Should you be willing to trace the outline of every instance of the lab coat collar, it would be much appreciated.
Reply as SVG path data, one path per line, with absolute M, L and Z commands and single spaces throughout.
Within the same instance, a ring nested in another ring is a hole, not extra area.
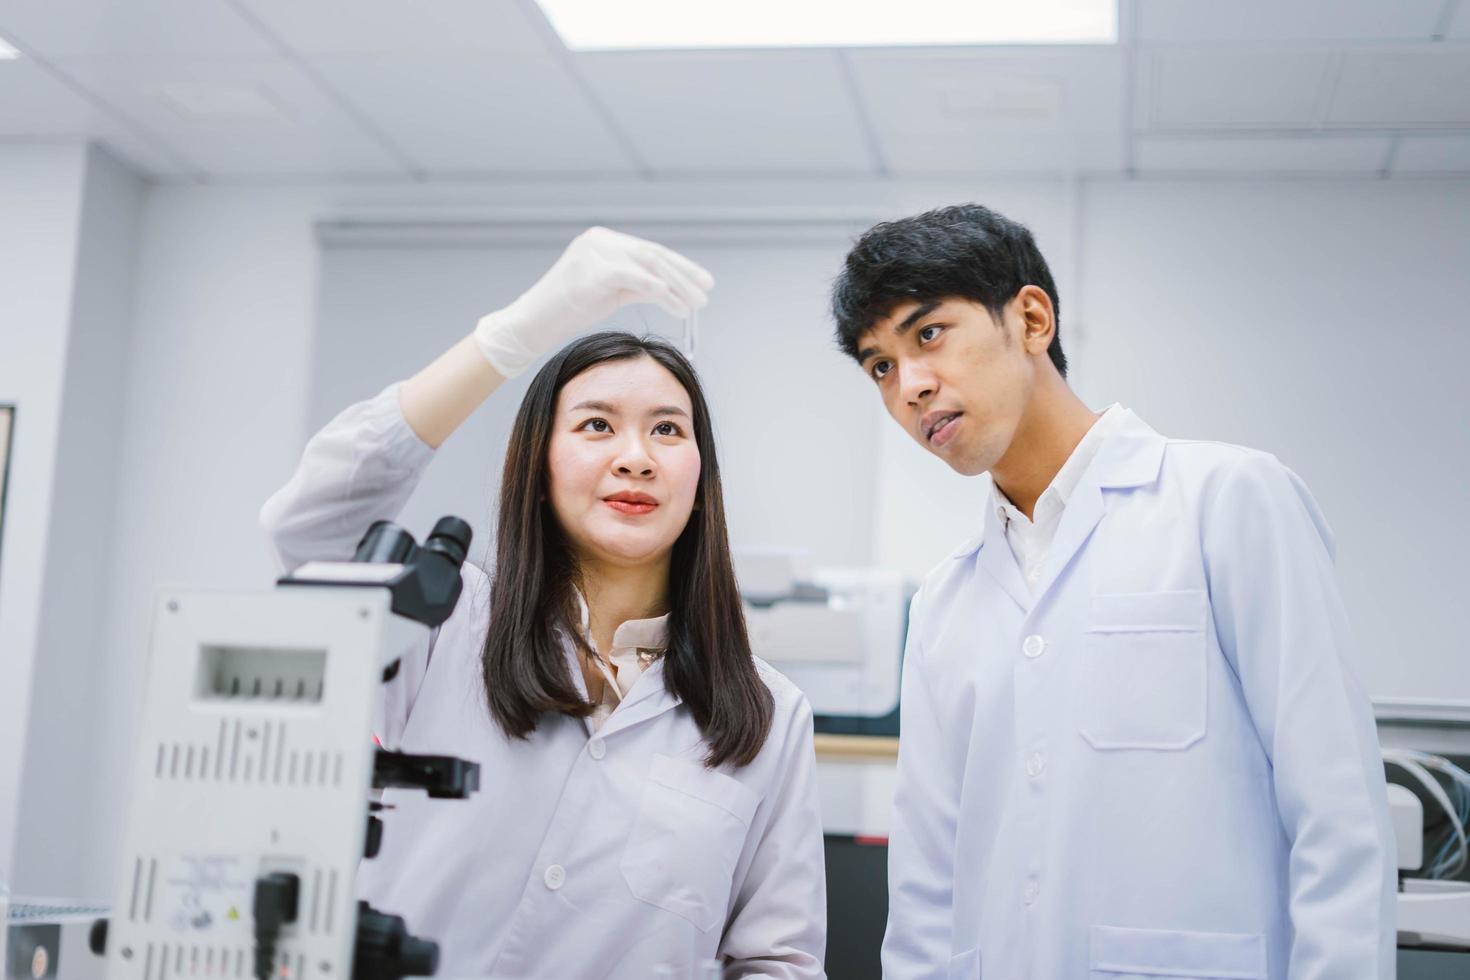
M 1027 590 L 1005 538 L 1005 524 L 996 508 L 988 507 L 984 534 L 969 542 L 952 557 L 964 559 L 980 549 L 980 564 L 1021 608 L 1030 611 L 1072 561 L 1105 512 L 1102 491 L 1136 488 L 1154 483 L 1160 474 L 1166 440 L 1129 410 L 1123 409 L 1123 416 L 1106 438 L 1069 499 L 1047 561 L 1047 572 L 1033 595 Z
M 1096 476 L 1097 485 L 1103 489 L 1129 489 L 1153 484 L 1158 479 L 1167 441 L 1130 410 L 1123 409 L 1123 417 L 1101 447 L 1091 469 Z
M 660 658 L 649 663 L 617 708 L 611 713 L 595 735 L 600 738 L 607 738 L 619 731 L 647 721 L 675 708 L 682 703 L 682 699 L 667 689 L 664 673 L 664 660 Z
M 660 657 L 649 664 L 641 673 L 628 692 L 594 735 L 603 739 L 617 731 L 661 715 L 683 703 L 681 698 L 666 689 L 664 675 L 664 659 Z M 588 694 L 581 662 L 582 655 L 565 631 L 561 631 L 565 656 L 569 671 L 579 694 L 586 700 Z

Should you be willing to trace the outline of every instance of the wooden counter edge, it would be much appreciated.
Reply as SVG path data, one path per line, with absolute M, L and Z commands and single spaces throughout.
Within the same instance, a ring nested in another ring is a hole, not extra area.
M 872 761 L 892 761 L 897 759 L 899 742 L 898 737 L 828 734 L 815 734 L 815 755 L 821 760 Z

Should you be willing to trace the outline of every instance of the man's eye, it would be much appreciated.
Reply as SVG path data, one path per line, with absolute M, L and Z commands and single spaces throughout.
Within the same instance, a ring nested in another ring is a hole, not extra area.
M 938 325 L 930 325 L 921 329 L 918 333 L 918 337 L 921 343 L 926 343 L 934 339 L 939 335 L 943 328 Z
M 581 430 L 587 430 L 600 433 L 604 433 L 611 432 L 611 427 L 604 419 L 598 418 L 594 418 L 588 420 L 578 427 Z
M 891 367 L 890 362 L 883 360 L 874 363 L 870 369 L 870 373 L 875 380 L 879 380 L 887 374 Z
M 653 430 L 655 435 L 664 436 L 677 436 L 682 434 L 680 429 L 674 423 L 665 421 L 657 424 Z

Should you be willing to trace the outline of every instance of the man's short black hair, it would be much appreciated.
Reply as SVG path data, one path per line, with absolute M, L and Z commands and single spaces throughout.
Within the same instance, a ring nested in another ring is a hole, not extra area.
M 1039 286 L 1051 298 L 1057 329 L 1047 353 L 1063 378 L 1068 368 L 1059 339 L 1059 298 L 1047 264 L 1028 228 L 979 204 L 965 204 L 936 209 L 896 221 L 877 224 L 862 235 L 849 252 L 832 291 L 832 307 L 839 347 L 856 360 L 859 339 L 900 302 L 911 300 L 923 303 L 955 297 L 980 303 L 999 321 L 1004 307 L 1025 285 Z

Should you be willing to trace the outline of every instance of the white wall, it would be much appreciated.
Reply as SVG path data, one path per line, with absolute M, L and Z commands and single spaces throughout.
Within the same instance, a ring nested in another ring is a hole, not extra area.
M 0 150 L 0 289 L 0 402 L 17 404 L 4 536 L 0 544 L 0 882 L 13 878 L 12 849 L 15 833 L 34 658 L 42 628 L 43 589 L 62 408 L 62 397 L 83 186 L 85 147 L 74 144 L 9 145 Z
M 255 522 L 259 505 L 295 460 L 303 443 L 317 271 L 311 228 L 315 197 L 292 192 L 153 187 L 148 192 L 138 243 L 138 273 L 126 398 L 120 407 L 124 466 L 113 490 L 116 524 L 106 576 L 112 587 L 96 613 L 103 618 L 107 642 L 94 659 L 100 685 L 108 694 L 99 707 L 92 777 L 97 783 L 98 815 L 89 842 L 90 894 L 109 899 L 117 848 L 154 596 L 162 585 L 236 589 L 267 588 L 275 572 Z
M 1308 482 L 1337 534 L 1339 575 L 1359 640 L 1359 664 L 1374 695 L 1470 698 L 1470 623 L 1465 556 L 1470 553 L 1470 400 L 1465 379 L 1470 343 L 1470 181 L 1393 183 L 1106 184 L 1089 191 L 1083 246 L 1089 327 L 1095 343 L 1078 366 L 1079 390 L 1098 404 L 1122 400 L 1165 433 L 1251 445 L 1274 453 Z
M 131 171 L 94 146 L 86 159 L 59 418 L 43 585 L 19 805 L 19 820 L 12 886 L 18 894 L 82 895 L 89 879 L 86 842 L 93 832 L 95 719 L 111 693 L 99 686 L 98 653 L 108 650 L 98 601 L 108 594 L 115 498 L 111 492 L 119 476 L 121 423 L 117 408 L 122 402 L 130 337 L 135 241 L 144 185 Z M 57 848 L 25 845 L 43 839 L 72 842 L 74 846 Z
M 736 545 L 782 545 L 807 547 L 820 563 L 870 563 L 873 485 L 871 451 L 881 413 L 850 366 L 832 355 L 820 288 L 847 244 L 846 230 L 836 224 L 801 229 L 771 225 L 724 236 L 717 227 L 650 226 L 633 224 L 624 229 L 662 241 L 718 272 L 717 299 L 701 314 L 696 361 L 713 414 L 732 540 Z M 575 229 L 569 227 L 514 247 L 489 241 L 455 248 L 330 247 L 325 253 L 319 338 L 312 383 L 314 428 L 350 403 L 412 373 L 465 335 L 480 315 L 509 302 L 551 264 Z M 490 546 L 493 506 L 511 425 L 531 372 L 498 393 L 440 452 L 401 522 L 420 537 L 440 514 L 455 512 L 475 524 L 477 556 Z M 624 309 L 599 327 L 680 337 L 681 325 L 653 307 Z
M 93 894 L 104 894 L 110 879 L 152 597 L 161 582 L 224 588 L 263 587 L 274 573 L 254 524 L 259 502 L 289 474 L 309 430 L 329 410 L 406 372 L 470 326 L 475 313 L 541 268 L 529 253 L 483 267 L 485 228 L 502 224 L 822 221 L 861 222 L 962 198 L 987 201 L 1033 225 L 1062 282 L 1063 328 L 1080 392 L 1095 404 L 1121 399 L 1166 433 L 1232 439 L 1275 451 L 1311 483 L 1339 532 L 1344 583 L 1364 638 L 1365 672 L 1375 693 L 1470 697 L 1470 673 L 1453 654 L 1466 626 L 1452 557 L 1470 546 L 1461 505 L 1470 474 L 1462 425 L 1470 400 L 1447 374 L 1465 356 L 1466 183 L 1087 183 L 1079 189 L 1044 182 L 990 186 L 885 184 L 626 184 L 394 188 L 152 187 L 144 203 L 125 398 L 106 594 L 97 601 L 105 638 L 93 662 L 104 698 L 95 719 Z M 862 414 L 867 382 L 829 349 L 822 305 L 841 242 L 776 252 L 727 253 L 707 330 L 736 344 L 747 305 L 794 311 L 791 322 L 759 330 L 812 331 L 792 349 L 752 345 L 726 383 L 713 363 L 707 368 L 723 439 L 744 423 L 752 382 L 736 380 L 759 358 L 787 353 L 824 375 L 821 389 Z M 853 531 L 853 552 L 919 574 L 978 523 L 986 482 L 955 477 L 888 425 L 876 425 L 869 526 Z M 385 238 L 400 252 L 409 217 L 433 255 L 327 258 L 320 301 L 314 223 L 394 225 Z M 488 418 L 463 435 L 471 490 L 442 485 L 421 503 L 424 521 L 445 508 L 483 517 L 502 431 Z M 807 435 L 798 419 L 788 432 L 772 425 L 773 414 L 749 429 L 787 453 Z M 8 148 L 0 154 L 0 201 L 22 198 L 16 164 Z M 0 589 L 19 553 L 10 536 L 21 524 L 13 510 Z M 361 368 L 345 371 L 341 351 L 368 346 Z M 353 325 L 401 323 L 398 330 L 354 336 Z M 824 397 L 797 414 L 820 416 L 830 408 Z M 35 642 L 2 619 L 9 642 Z M 831 248 L 832 265 L 810 261 L 821 248 Z M 17 453 L 31 431 L 22 412 Z M 831 494 L 829 486 L 801 486 L 801 494 Z M 47 215 L 66 211 L 54 194 Z M 724 454 L 729 481 L 736 448 Z

